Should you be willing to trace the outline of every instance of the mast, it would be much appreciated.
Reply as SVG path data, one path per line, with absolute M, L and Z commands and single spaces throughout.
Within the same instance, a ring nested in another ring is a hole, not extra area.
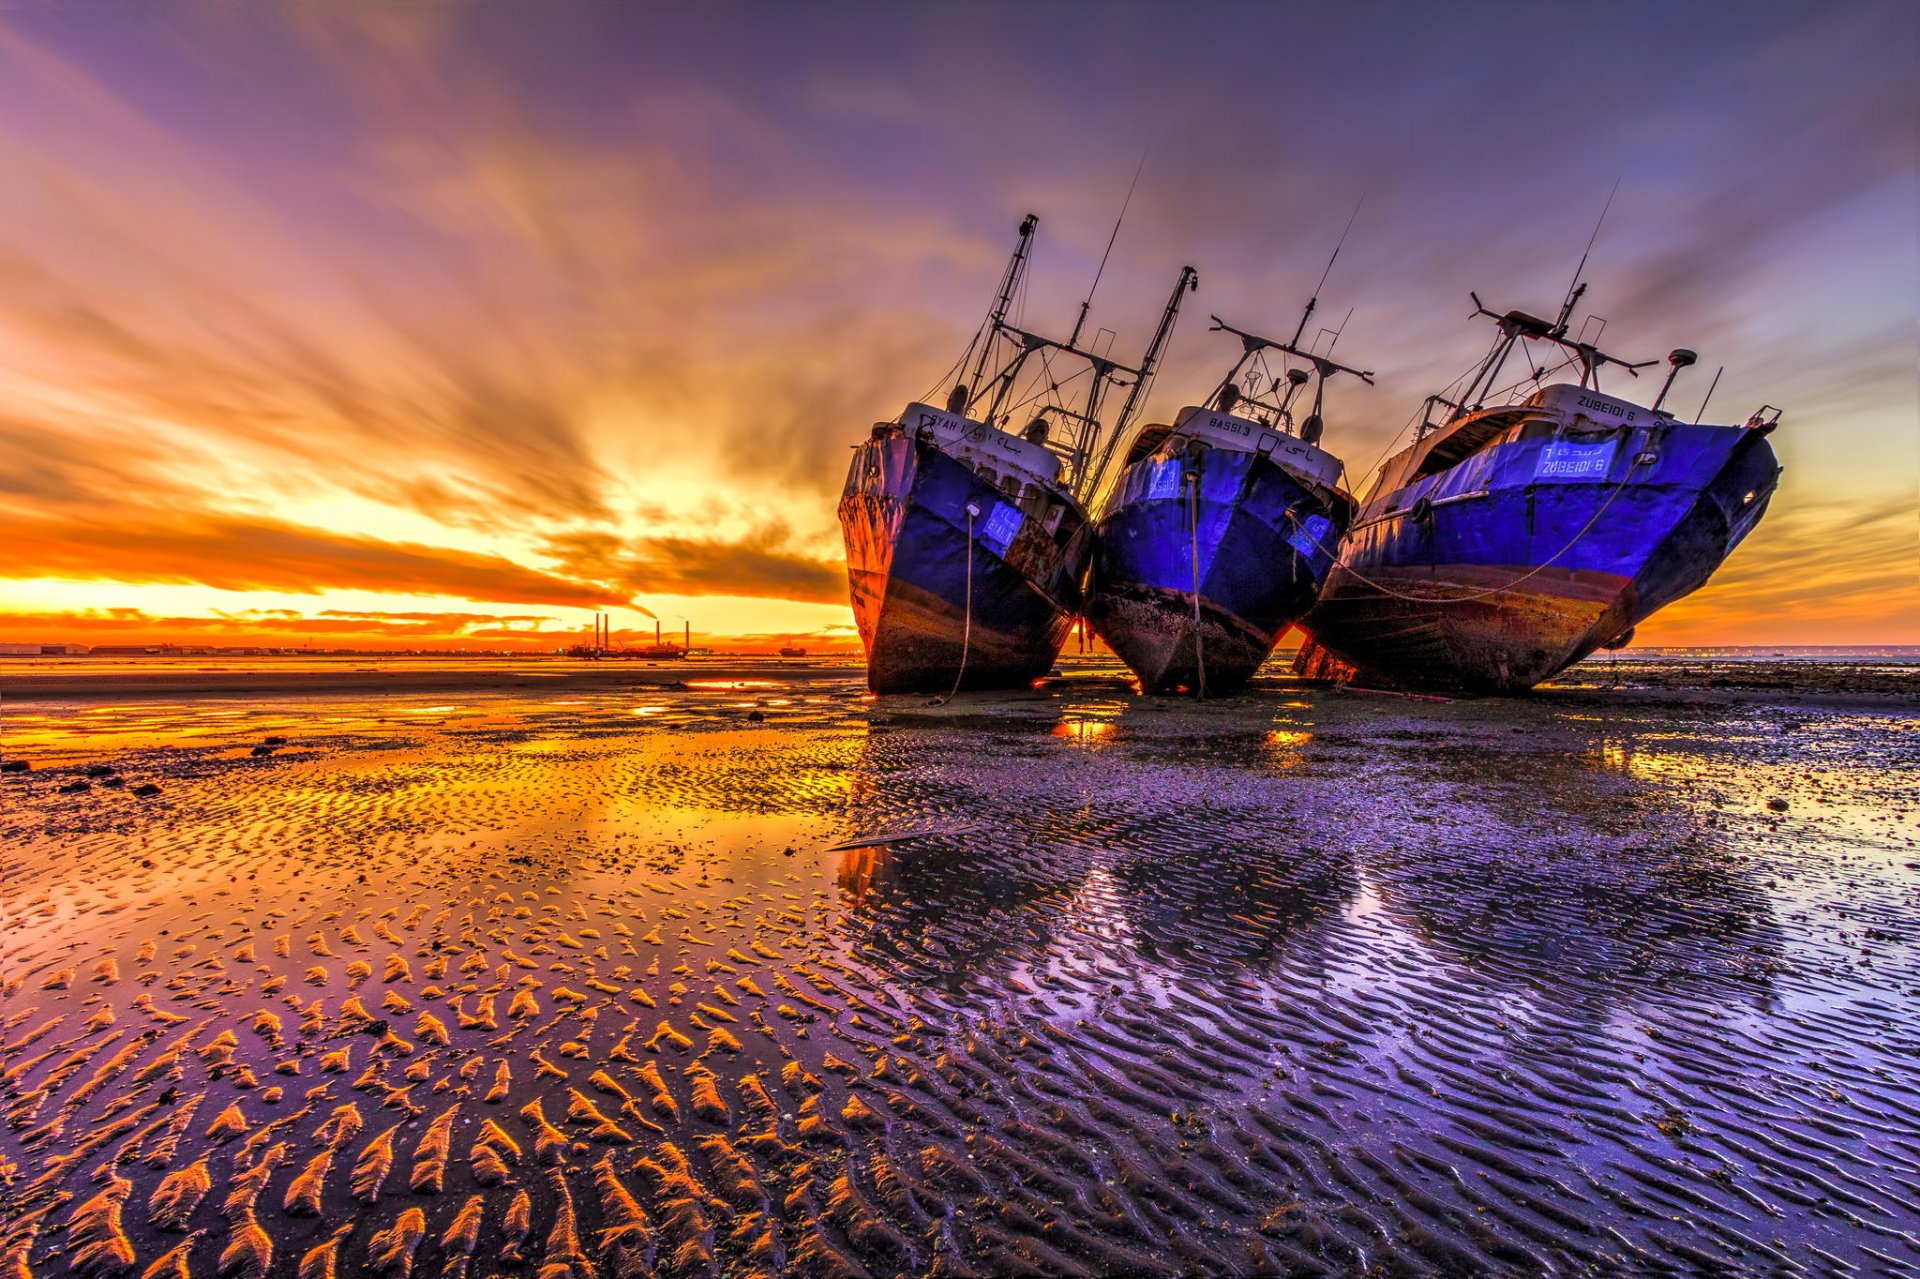
M 1037 215 L 1028 213 L 1020 224 L 1016 249 L 1008 265 L 984 332 L 976 334 L 975 343 L 979 345 L 979 356 L 967 385 L 976 387 L 990 355 L 994 339 L 1003 328 L 1013 295 L 1017 289 L 1029 257 L 1032 238 L 1037 227 Z M 974 350 L 970 345 L 968 355 Z
M 1183 267 L 1165 307 L 1158 327 L 1143 358 L 1136 378 L 1108 436 L 1098 464 L 1092 471 L 1084 497 L 1090 499 L 1111 462 L 1112 456 L 1139 408 L 1157 365 L 1171 337 L 1185 294 L 1198 289 L 1197 271 L 1189 265 Z
M 1050 352 L 1083 361 L 1092 376 L 1082 405 L 1078 410 L 1050 401 L 1038 411 L 1055 414 L 1071 425 L 1071 439 L 1046 445 L 1064 460 L 1062 484 L 1084 502 L 1090 494 L 1089 481 L 1098 477 L 1113 449 L 1110 440 L 1097 468 L 1089 469 L 1101 442 L 1100 404 L 1109 387 L 1131 383 L 1132 390 L 1114 432 L 1115 439 L 1135 412 L 1169 339 L 1183 294 L 1197 287 L 1197 275 L 1191 267 L 1184 268 L 1140 368 L 1120 363 L 1079 343 L 1092 291 L 1068 340 L 1061 342 L 1007 323 L 1007 310 L 1027 260 L 1029 242 L 1037 219 L 1031 215 L 1021 224 L 1021 238 L 983 332 L 964 411 L 966 415 L 997 429 L 1008 401 L 1029 361 L 1038 354 L 1044 367 L 1049 391 L 1057 396 L 1064 384 L 1047 361 Z M 981 383 L 999 340 L 1005 339 L 1015 347 L 1006 362 Z
M 1115 438 L 1124 431 L 1136 411 L 1172 333 L 1185 293 L 1198 290 L 1198 273 L 1190 266 L 1184 266 L 1165 307 L 1158 327 L 1141 362 L 1139 376 L 1132 387 L 1113 428 Z

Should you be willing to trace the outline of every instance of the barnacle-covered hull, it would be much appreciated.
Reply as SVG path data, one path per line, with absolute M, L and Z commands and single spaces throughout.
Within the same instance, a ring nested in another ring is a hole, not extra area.
M 1295 668 L 1302 674 L 1349 678 L 1384 687 L 1473 694 L 1517 692 L 1551 677 L 1604 645 L 1618 641 L 1653 612 L 1703 586 L 1758 521 L 1777 483 L 1779 468 L 1762 429 L 1663 422 L 1587 442 L 1544 437 L 1503 442 L 1400 489 L 1379 515 L 1370 507 L 1351 532 L 1302 628 L 1310 635 Z
M 1091 537 L 1083 513 L 1061 490 L 1042 495 L 1043 512 L 1000 491 L 932 442 L 898 436 L 868 441 L 857 447 L 839 512 L 845 538 L 852 607 L 867 656 L 869 689 L 877 693 L 945 692 L 953 688 L 982 689 L 1020 687 L 1047 673 L 1061 650 L 1078 607 Z
M 1218 448 L 1143 457 L 1123 472 L 1098 530 L 1085 612 L 1096 631 L 1138 676 L 1145 692 L 1226 695 L 1243 688 L 1270 655 L 1281 634 L 1311 606 L 1345 524 L 1345 508 L 1317 494 L 1263 454 Z

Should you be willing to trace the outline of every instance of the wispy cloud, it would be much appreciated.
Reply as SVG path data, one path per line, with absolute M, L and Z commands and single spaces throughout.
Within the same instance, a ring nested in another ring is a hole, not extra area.
M 1019 308 L 1037 326 L 1070 323 L 1142 146 L 1149 163 L 1091 319 L 1123 356 L 1139 347 L 1181 262 L 1204 277 L 1155 394 L 1157 412 L 1190 399 L 1234 352 L 1201 334 L 1205 309 L 1257 328 L 1289 324 L 1359 192 L 1367 197 L 1315 327 L 1358 307 L 1341 347 L 1382 370 L 1378 391 L 1338 388 L 1327 436 L 1360 469 L 1481 341 L 1459 314 L 1467 287 L 1526 306 L 1550 303 L 1615 176 L 1622 190 L 1594 258 L 1594 302 L 1633 355 L 1685 342 L 1728 369 L 1717 404 L 1789 403 L 1786 485 L 1762 528 L 1713 587 L 1672 614 L 1700 634 L 1768 624 L 1786 605 L 1761 579 L 1783 562 L 1834 628 L 1893 627 L 1910 544 L 1874 531 L 1844 563 L 1825 556 L 1834 518 L 1793 515 L 1846 490 L 1876 509 L 1912 495 L 1912 87 L 1899 5 L 1749 14 L 1741 23 L 1630 6 L 1580 24 L 1495 5 L 1476 24 L 1438 13 L 1397 17 L 1390 38 L 1364 12 L 1240 13 L 1232 31 L 1149 8 L 1115 8 L 1096 34 L 1064 9 L 1019 14 L 1026 41 L 1000 40 L 1005 13 L 757 11 L 753 19 L 587 3 L 533 15 L 519 6 L 281 6 L 0 16 L 0 531 L 0 582 L 161 583 L 289 592 L 359 589 L 488 605 L 595 608 L 662 595 L 843 603 L 832 512 L 851 440 L 930 386 L 966 343 L 1019 213 L 1038 206 L 1046 229 Z M 1487 66 L 1533 66 L 1546 43 L 1578 95 L 1577 120 L 1487 91 Z M 1172 66 L 1194 69 L 1177 92 L 1142 93 Z

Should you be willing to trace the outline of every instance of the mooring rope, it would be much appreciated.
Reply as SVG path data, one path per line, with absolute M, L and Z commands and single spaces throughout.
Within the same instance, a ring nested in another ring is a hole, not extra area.
M 1596 524 L 1632 480 L 1636 471 L 1643 463 L 1638 455 L 1611 494 L 1581 529 L 1552 556 L 1524 574 L 1501 586 L 1457 595 L 1426 596 L 1401 591 L 1373 579 L 1353 567 L 1339 563 L 1339 552 L 1325 546 L 1305 525 L 1297 511 L 1289 509 L 1289 517 L 1314 545 L 1333 560 L 1332 568 L 1341 569 L 1370 587 L 1391 597 L 1411 602 L 1442 604 L 1470 602 L 1509 591 L 1549 568 L 1557 560 L 1571 550 Z
M 960 688 L 969 655 L 971 622 L 971 586 L 974 545 L 973 531 L 975 519 L 979 513 L 979 508 L 970 501 L 966 508 L 968 520 L 967 527 L 963 633 L 963 644 L 960 660 L 953 687 L 945 697 L 936 700 L 932 705 L 943 706 L 949 704 Z
M 1194 694 L 1197 699 L 1204 699 L 1206 682 L 1204 652 L 1202 636 L 1201 585 L 1197 536 L 1198 532 L 1198 494 L 1199 474 L 1197 469 L 1186 474 L 1189 496 L 1191 572 L 1193 587 L 1194 643 L 1197 673 Z

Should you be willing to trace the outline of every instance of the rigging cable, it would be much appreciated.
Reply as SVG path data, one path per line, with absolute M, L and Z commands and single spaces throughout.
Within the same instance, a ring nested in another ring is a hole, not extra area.
M 931 404 L 935 402 L 933 398 L 942 386 L 946 385 L 948 381 L 956 376 L 960 370 L 964 367 L 974 348 L 971 344 L 968 349 L 962 356 L 946 373 L 942 375 L 923 397 L 920 402 Z
M 1052 394 L 1056 396 L 1048 402 L 1047 407 L 1056 409 L 1064 414 L 1071 412 L 1064 403 L 1060 403 L 1056 393 L 1072 385 L 1080 378 L 1087 375 L 1092 369 L 1083 369 L 1068 376 L 1057 383 L 1052 381 L 1052 372 L 1049 364 L 1043 354 L 1042 363 L 1045 376 L 1038 379 L 1044 384 L 1031 394 L 1005 407 L 1005 415 L 1010 417 L 1017 414 L 1027 406 L 1035 403 Z

